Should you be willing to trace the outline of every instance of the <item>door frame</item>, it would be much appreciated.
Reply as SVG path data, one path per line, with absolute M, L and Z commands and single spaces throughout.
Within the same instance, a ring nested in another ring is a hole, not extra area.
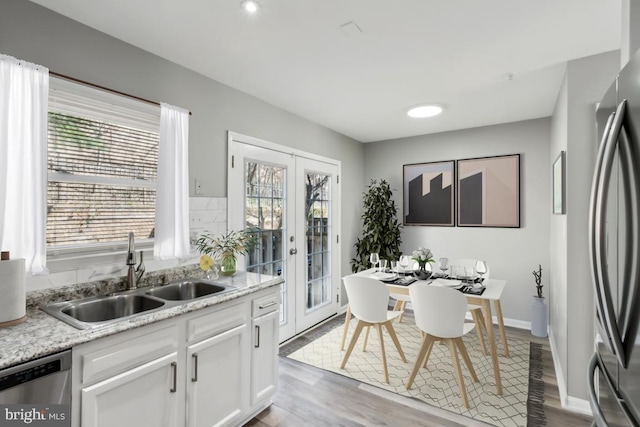
M 235 165 L 232 146 L 234 141 L 264 149 L 270 150 L 291 156 L 293 158 L 298 157 L 335 165 L 337 172 L 337 183 L 332 194 L 332 198 L 338 205 L 337 214 L 334 219 L 332 234 L 333 248 L 338 264 L 332 266 L 332 286 L 337 314 L 343 310 L 342 300 L 341 260 L 342 260 L 340 239 L 341 231 L 341 189 L 339 183 L 339 178 L 341 174 L 341 161 L 278 144 L 232 131 L 228 131 L 227 146 L 228 159 L 227 164 L 227 226 L 229 230 L 232 218 L 244 218 L 244 211 L 238 212 L 235 205 L 229 202 L 229 194 L 235 190 L 231 188 L 233 184 L 229 178 L 229 172 Z M 292 244 L 286 239 L 287 245 L 285 249 L 286 256 L 292 256 L 287 253 L 297 244 L 298 249 L 305 250 L 301 245 L 306 243 L 299 238 Z M 244 258 L 238 261 L 239 270 L 244 268 Z M 295 220 L 293 225 L 297 235 L 297 224 Z M 290 179 L 296 179 L 295 174 L 291 175 Z M 294 336 L 301 331 L 296 331 Z M 294 291 L 298 292 L 298 286 Z M 284 342 L 281 336 L 280 342 Z

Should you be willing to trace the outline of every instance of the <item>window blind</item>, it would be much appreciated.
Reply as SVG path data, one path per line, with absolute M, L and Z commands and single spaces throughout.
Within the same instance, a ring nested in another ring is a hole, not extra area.
M 49 248 L 72 247 L 84 247 L 91 244 L 125 241 L 130 230 L 139 238 L 153 238 L 155 211 L 159 132 L 159 108 L 113 94 L 56 79 L 55 89 L 50 92 L 48 136 L 47 244 Z

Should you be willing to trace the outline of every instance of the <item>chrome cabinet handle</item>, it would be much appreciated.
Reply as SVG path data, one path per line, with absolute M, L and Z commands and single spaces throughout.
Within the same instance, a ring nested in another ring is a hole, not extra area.
M 192 359 L 194 364 L 194 370 L 191 381 L 193 382 L 197 382 L 198 378 L 198 357 L 197 353 L 195 353 L 192 355 Z
M 597 183 L 594 217 L 594 231 L 595 268 L 597 275 L 597 287 L 596 291 L 600 299 L 600 319 L 604 324 L 608 337 L 607 337 L 619 362 L 626 367 L 623 345 L 614 315 L 614 308 L 611 293 L 606 261 L 606 235 L 604 226 L 606 219 L 606 203 L 609 192 L 609 185 L 617 143 L 620 138 L 626 109 L 626 99 L 618 105 L 602 154 L 600 171 Z
M 170 390 L 171 393 L 175 393 L 177 390 L 177 363 L 172 361 L 171 366 L 173 374 L 173 384 Z
M 256 335 L 256 341 L 254 345 L 254 348 L 259 348 L 260 346 L 260 327 L 259 325 L 255 325 Z
M 263 305 L 259 305 L 259 309 L 263 309 L 276 305 L 277 303 L 276 301 L 272 301 L 268 303 Z

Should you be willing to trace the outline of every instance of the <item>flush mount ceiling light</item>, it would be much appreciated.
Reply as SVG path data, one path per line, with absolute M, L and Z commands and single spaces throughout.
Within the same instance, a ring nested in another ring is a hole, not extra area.
M 425 118 L 435 116 L 441 113 L 443 109 L 439 106 L 435 105 L 423 105 L 425 106 L 420 106 L 412 108 L 407 112 L 408 116 L 415 118 Z
M 248 12 L 253 14 L 257 12 L 259 8 L 259 5 L 257 1 L 251 0 L 246 0 L 241 3 L 241 4 L 244 9 Z

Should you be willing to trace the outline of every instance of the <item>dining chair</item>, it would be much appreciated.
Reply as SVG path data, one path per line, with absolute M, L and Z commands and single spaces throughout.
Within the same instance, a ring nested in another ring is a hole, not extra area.
M 483 335 L 488 337 L 485 320 L 481 306 L 476 304 L 468 304 L 467 310 L 471 315 L 474 323 L 478 326 L 476 329 L 476 333 L 481 346 L 482 353 L 486 356 L 487 352 Z M 449 261 L 451 276 L 453 277 L 455 271 L 467 270 L 472 269 L 475 273 L 475 267 L 478 260 L 476 259 L 454 259 Z M 482 277 L 485 281 L 490 278 L 490 268 L 488 264 L 486 265 L 487 271 Z
M 421 366 L 426 367 L 434 342 L 441 341 L 447 344 L 453 364 L 456 378 L 464 406 L 469 409 L 469 403 L 458 356 L 459 351 L 474 382 L 478 382 L 477 376 L 463 341 L 462 337 L 473 329 L 475 325 L 471 323 L 465 323 L 465 317 L 467 309 L 467 304 L 465 296 L 455 289 L 440 287 L 419 283 L 409 287 L 416 324 L 424 334 L 422 344 L 410 375 L 407 380 L 406 386 L 407 390 L 411 389 L 417 374 Z
M 395 345 L 402 360 L 406 363 L 407 361 L 391 322 L 403 312 L 399 311 L 388 311 L 389 291 L 385 284 L 373 278 L 358 276 L 347 276 L 343 278 L 351 312 L 357 320 L 356 327 L 341 364 L 340 368 L 344 369 L 361 332 L 364 327 L 375 327 L 378 332 L 381 350 L 381 355 L 384 372 L 384 381 L 389 384 L 389 378 L 383 337 L 382 326 L 384 326 Z

